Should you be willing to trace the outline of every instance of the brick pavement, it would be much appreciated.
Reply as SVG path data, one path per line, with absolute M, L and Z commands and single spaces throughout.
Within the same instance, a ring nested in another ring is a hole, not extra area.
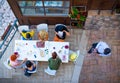
M 91 25 L 90 21 L 85 25 L 88 27 L 86 27 L 90 32 L 89 37 L 88 44 L 86 48 L 86 50 L 88 50 L 92 43 L 96 41 L 102 40 L 107 42 L 110 46 L 112 50 L 112 55 L 107 57 L 93 56 L 85 56 L 82 69 L 79 80 L 79 83 L 120 83 L 120 17 L 116 16 L 112 15 L 114 16 L 97 16 L 97 14 L 94 18 L 93 23 L 91 28 Z M 97 58 L 97 63 L 96 61 Z M 90 18 L 89 20 L 91 20 Z M 99 27 L 96 27 L 97 26 Z

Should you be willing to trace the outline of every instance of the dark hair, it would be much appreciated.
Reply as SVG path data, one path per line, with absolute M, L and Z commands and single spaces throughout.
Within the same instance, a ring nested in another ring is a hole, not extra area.
M 32 38 L 31 37 L 30 33 L 26 33 L 26 38 L 28 39 Z
M 55 35 L 60 39 L 65 39 L 66 38 L 66 34 L 67 33 L 63 32 L 63 36 L 61 37 L 58 36 L 60 35 Z
M 26 66 L 29 67 L 30 67 L 34 64 L 32 62 L 28 60 L 27 62 L 26 60 Z
M 52 53 L 52 57 L 54 60 L 57 56 L 57 53 L 55 52 Z
M 105 50 L 104 48 L 104 54 L 106 54 L 106 55 L 110 53 L 111 51 L 111 49 L 110 48 L 106 48 Z
M 28 32 L 27 31 L 23 29 L 22 32 L 24 33 Z

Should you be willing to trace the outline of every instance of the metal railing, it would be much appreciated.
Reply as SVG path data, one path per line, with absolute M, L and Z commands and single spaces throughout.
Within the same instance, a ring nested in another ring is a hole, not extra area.
M 0 56 L 0 60 L 1 58 L 5 52 L 10 43 L 18 29 L 18 23 L 17 25 L 18 21 L 17 18 L 11 26 L 10 29 L 7 33 L 0 46 L 0 51 L 1 49 Z

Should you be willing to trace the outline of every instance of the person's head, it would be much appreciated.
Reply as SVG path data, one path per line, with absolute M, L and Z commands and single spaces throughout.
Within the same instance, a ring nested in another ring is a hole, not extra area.
M 48 40 L 48 32 L 44 31 L 46 30 L 41 30 L 38 35 L 40 40 L 44 41 Z
M 60 30 L 57 34 L 57 37 L 60 39 L 65 39 L 66 37 L 66 33 L 61 31 Z
M 30 67 L 34 64 L 32 62 L 28 60 L 27 62 L 26 60 L 26 66 L 29 67 Z
M 104 51 L 104 55 L 105 53 L 106 55 L 110 53 L 111 51 L 111 49 L 110 48 L 106 48 Z
M 15 53 L 11 55 L 10 58 L 11 61 L 15 61 L 17 59 L 18 55 L 19 54 Z
M 54 51 L 52 54 L 52 59 L 56 59 L 57 55 L 56 51 L 55 53 Z
M 26 33 L 26 38 L 28 39 L 32 38 L 31 37 L 30 33 Z

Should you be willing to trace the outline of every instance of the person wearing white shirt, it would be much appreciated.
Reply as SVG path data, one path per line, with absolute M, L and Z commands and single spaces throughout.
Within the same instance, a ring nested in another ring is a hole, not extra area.
M 91 48 L 88 52 L 89 54 L 94 53 L 96 53 L 100 55 L 98 56 L 107 56 L 111 55 L 111 50 L 107 43 L 102 41 L 101 41 L 97 43 L 93 43 Z

